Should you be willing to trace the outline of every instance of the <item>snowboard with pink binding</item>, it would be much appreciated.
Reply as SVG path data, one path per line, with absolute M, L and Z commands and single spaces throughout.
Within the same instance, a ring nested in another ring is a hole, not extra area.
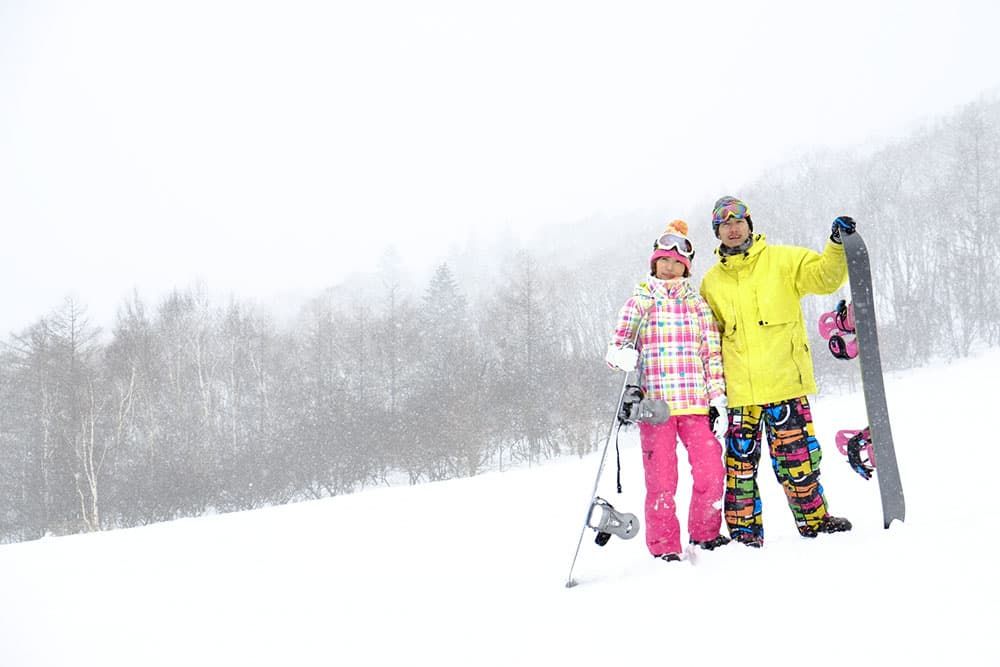
M 838 448 L 847 455 L 852 468 L 867 480 L 876 472 L 882 506 L 884 527 L 889 528 L 893 520 L 903 521 L 905 517 L 905 501 L 895 454 L 886 398 L 875 315 L 875 307 L 868 249 L 860 233 L 843 234 L 843 244 L 846 255 L 852 301 L 841 301 L 833 311 L 824 314 L 819 320 L 819 330 L 835 357 L 848 360 L 858 358 L 860 363 L 865 404 L 869 425 L 861 430 L 842 430 L 837 435 Z

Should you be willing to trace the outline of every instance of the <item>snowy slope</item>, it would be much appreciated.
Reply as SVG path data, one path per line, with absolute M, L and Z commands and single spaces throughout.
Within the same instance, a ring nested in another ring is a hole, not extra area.
M 334 499 L 119 531 L 0 546 L 0 664 L 5 667 L 211 665 L 489 665 L 852 664 L 995 664 L 998 583 L 991 497 L 996 497 L 990 440 L 978 409 L 995 393 L 992 382 L 1000 372 L 1000 353 L 991 350 L 975 359 L 915 371 L 886 380 L 907 506 L 907 522 L 883 531 L 877 487 L 854 474 L 832 446 L 835 429 L 864 425 L 861 395 L 822 397 L 813 405 L 826 455 L 823 479 L 832 511 L 855 521 L 853 533 L 800 539 L 770 468 L 762 464 L 767 545 L 757 552 L 735 544 L 698 557 L 696 564 L 654 562 L 640 537 L 597 548 L 588 530 L 575 573 L 579 587 L 563 587 L 599 458 L 563 459 L 538 467 L 414 487 L 381 488 Z M 624 496 L 613 494 L 613 457 L 601 492 L 621 509 L 641 514 L 642 476 L 635 432 L 622 435 Z M 686 508 L 685 467 L 678 506 Z

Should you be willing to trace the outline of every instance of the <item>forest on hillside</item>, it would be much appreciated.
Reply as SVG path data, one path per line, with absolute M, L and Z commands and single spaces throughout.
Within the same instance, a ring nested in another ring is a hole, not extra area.
M 0 541 L 21 541 L 52 534 L 100 530 L 335 495 L 401 480 L 416 484 L 593 451 L 607 430 L 620 377 L 608 371 L 602 360 L 613 319 L 638 278 L 656 231 L 648 220 L 593 220 L 581 225 L 563 251 L 516 245 L 466 250 L 416 288 L 388 269 L 315 295 L 288 323 L 237 295 L 220 304 L 199 287 L 180 288 L 155 304 L 135 296 L 123 304 L 107 331 L 88 320 L 86 305 L 70 300 L 3 342 L 0 356 Z M 1000 293 L 994 280 L 1000 265 L 1000 235 L 993 233 L 992 215 L 1000 209 L 1000 101 L 983 99 L 934 121 L 903 139 L 867 151 L 817 154 L 784 164 L 735 194 L 749 202 L 757 230 L 771 241 L 821 249 L 833 217 L 843 212 L 856 218 L 872 253 L 883 359 L 888 369 L 912 368 L 932 359 L 967 356 L 978 346 L 1000 345 Z M 708 202 L 685 216 L 666 211 L 663 218 L 688 217 L 697 249 L 694 280 L 713 262 Z M 816 336 L 813 346 L 821 390 L 857 384 L 857 367 L 832 359 Z M 810 321 L 837 301 L 831 297 L 803 301 Z

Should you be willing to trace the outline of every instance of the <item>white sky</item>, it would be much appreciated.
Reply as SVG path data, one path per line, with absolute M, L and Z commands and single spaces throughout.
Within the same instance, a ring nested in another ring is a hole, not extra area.
M 508 227 L 517 234 L 598 213 L 663 208 L 665 218 L 696 198 L 721 194 L 750 180 L 765 166 L 810 148 L 851 146 L 895 136 L 931 114 L 950 112 L 1000 83 L 991 31 L 1000 23 L 1000 2 L 964 2 L 718 3 L 543 2 L 328 2 L 114 1 L 73 2 L 0 0 L 0 279 L 5 284 L 0 331 L 19 330 L 73 295 L 88 305 L 98 324 L 109 325 L 115 307 L 134 287 L 147 298 L 200 279 L 210 288 L 252 298 L 293 290 L 317 292 L 353 271 L 374 269 L 389 244 L 402 253 L 405 271 L 440 260 L 450 240 Z

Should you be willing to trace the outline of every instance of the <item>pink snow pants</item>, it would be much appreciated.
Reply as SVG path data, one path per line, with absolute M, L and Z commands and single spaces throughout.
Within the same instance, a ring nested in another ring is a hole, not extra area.
M 690 539 L 697 541 L 711 540 L 719 534 L 722 518 L 722 504 L 725 476 L 721 445 L 710 428 L 706 415 L 675 415 L 662 424 L 639 423 L 640 439 L 645 473 L 646 497 L 645 510 L 647 547 L 652 554 L 681 553 L 681 536 L 674 498 L 678 483 L 677 444 L 678 436 L 686 448 L 693 478 L 693 485 L 688 517 L 688 532 Z

